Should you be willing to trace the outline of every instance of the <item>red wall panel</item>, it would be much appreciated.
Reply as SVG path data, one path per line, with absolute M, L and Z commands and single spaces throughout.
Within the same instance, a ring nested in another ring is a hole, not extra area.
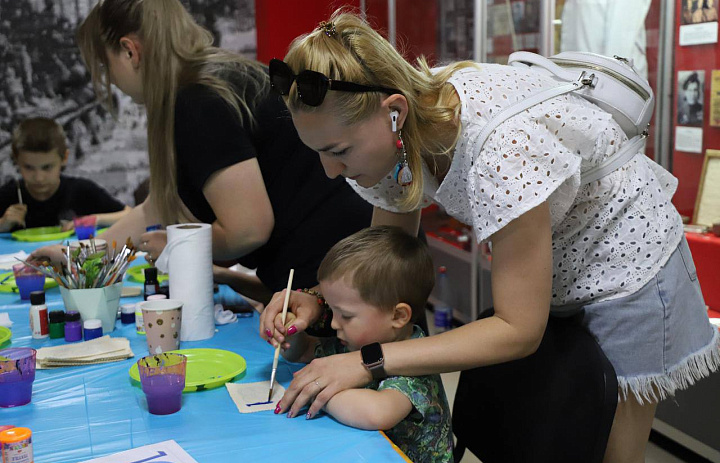
M 720 127 L 709 127 L 710 93 L 711 71 L 718 68 L 717 64 L 720 60 L 720 46 L 716 44 L 685 46 L 679 46 L 679 31 L 682 14 L 681 7 L 683 2 L 676 1 L 675 48 L 673 86 L 674 95 L 673 122 L 673 140 L 677 117 L 677 103 L 679 96 L 677 92 L 677 71 L 690 70 L 705 70 L 704 100 L 703 141 L 702 154 L 684 152 L 675 150 L 673 145 L 672 172 L 679 180 L 678 189 L 673 199 L 674 204 L 681 214 L 692 217 L 703 163 L 705 150 L 710 149 L 720 149 Z

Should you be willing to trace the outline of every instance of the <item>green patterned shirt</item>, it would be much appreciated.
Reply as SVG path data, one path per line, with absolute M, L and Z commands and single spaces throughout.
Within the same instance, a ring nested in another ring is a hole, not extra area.
M 451 413 L 440 376 L 440 374 L 414 377 L 406 376 L 391 376 L 379 382 L 374 381 L 366 387 L 380 391 L 386 389 L 397 390 L 408 398 L 413 405 L 413 409 L 401 422 L 385 433 L 414 463 L 451 463 L 453 459 L 453 443 L 451 427 Z M 347 348 L 340 343 L 337 338 L 322 339 L 315 350 L 315 357 L 323 357 L 347 352 Z M 412 338 L 425 337 L 418 326 L 414 326 Z

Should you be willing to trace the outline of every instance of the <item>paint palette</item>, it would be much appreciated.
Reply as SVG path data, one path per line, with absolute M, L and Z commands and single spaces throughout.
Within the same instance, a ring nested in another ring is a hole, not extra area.
M 241 356 L 233 352 L 219 349 L 202 348 L 182 349 L 169 352 L 181 354 L 187 356 L 185 387 L 182 392 L 192 392 L 216 388 L 237 377 L 244 376 L 246 369 L 246 360 Z M 133 364 L 129 371 L 130 376 L 137 386 L 141 384 L 137 364 Z

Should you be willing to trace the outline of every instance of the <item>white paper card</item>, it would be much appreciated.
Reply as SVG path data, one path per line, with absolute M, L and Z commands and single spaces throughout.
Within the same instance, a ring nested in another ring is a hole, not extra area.
M 275 383 L 272 397 L 270 403 L 267 403 L 270 383 L 266 381 L 251 383 L 226 383 L 225 385 L 231 397 L 240 413 L 251 413 L 263 411 L 274 410 L 280 400 L 284 396 L 285 390 L 281 384 Z
M 166 441 L 137 448 L 100 458 L 85 461 L 80 463 L 198 463 L 173 440 Z
M 718 22 L 708 22 L 704 23 L 684 25 L 680 26 L 679 41 L 680 46 L 707 44 L 718 42 Z
M 675 150 L 680 151 L 694 153 L 702 153 L 702 128 L 693 127 L 678 126 L 676 127 L 675 146 Z

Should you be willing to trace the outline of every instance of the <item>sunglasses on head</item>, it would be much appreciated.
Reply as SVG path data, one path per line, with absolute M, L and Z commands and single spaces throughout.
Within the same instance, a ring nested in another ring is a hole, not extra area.
M 330 79 L 321 73 L 315 71 L 305 70 L 296 75 L 286 63 L 277 59 L 272 59 L 269 64 L 269 70 L 271 85 L 274 90 L 284 96 L 289 94 L 293 82 L 297 84 L 298 99 L 308 106 L 318 106 L 322 104 L 328 90 L 360 93 L 365 92 L 381 92 L 389 94 L 401 94 L 400 90 L 378 86 L 370 86 Z

